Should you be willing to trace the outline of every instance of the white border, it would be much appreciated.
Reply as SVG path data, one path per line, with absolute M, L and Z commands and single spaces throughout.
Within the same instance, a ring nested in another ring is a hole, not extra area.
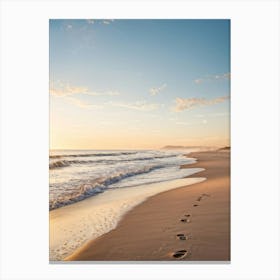
M 99 1 L 7 1 L 1 1 L 1 264 L 1 279 L 163 279 L 279 279 L 279 166 L 279 16 L 279 1 L 273 1 Z M 139 265 L 134 264 L 128 265 L 49 265 L 48 260 L 48 81 L 48 18 L 231 18 L 232 60 L 232 86 L 231 90 L 232 118 L 231 126 L 232 160 L 232 259 L 231 264 Z

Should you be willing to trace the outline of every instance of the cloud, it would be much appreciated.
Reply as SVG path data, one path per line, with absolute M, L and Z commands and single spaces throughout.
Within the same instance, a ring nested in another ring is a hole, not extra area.
M 161 86 L 157 88 L 153 87 L 155 88 L 150 88 L 149 90 L 150 94 L 154 96 L 155 95 L 156 95 L 166 88 L 168 86 L 165 84 L 161 85 Z
M 226 73 L 219 75 L 215 75 L 215 79 L 217 80 L 218 79 L 230 79 L 231 75 L 230 77 L 230 73 Z
M 178 112 L 190 109 L 194 107 L 206 105 L 212 105 L 216 104 L 221 103 L 229 99 L 229 96 L 223 96 L 225 97 L 220 97 L 212 99 L 198 98 L 176 98 L 175 103 L 176 103 L 175 106 L 174 110 L 177 112 Z
M 136 101 L 138 102 L 130 103 L 118 103 L 110 102 L 109 104 L 113 106 L 121 107 L 135 110 L 142 111 L 151 111 L 155 110 L 159 108 L 160 104 L 147 103 L 146 101 Z
M 88 88 L 86 87 L 79 87 L 67 85 L 61 85 L 58 87 L 51 86 L 50 89 L 50 94 L 56 96 L 62 96 L 60 97 L 67 96 L 71 96 L 77 94 L 87 94 L 88 92 Z
M 63 98 L 68 102 L 78 107 L 83 108 L 103 108 L 103 106 L 95 105 L 84 101 L 79 98 L 75 97 L 76 95 L 101 96 L 115 96 L 120 95 L 120 93 L 116 91 L 109 91 L 99 92 L 89 91 L 88 87 L 82 86 L 72 86 L 68 84 L 65 84 L 59 81 L 55 84 L 52 81 L 50 84 L 50 94 L 56 97 Z
M 208 75 L 206 75 L 206 76 L 202 78 L 198 78 L 193 81 L 197 84 L 200 84 L 204 82 L 207 82 L 217 80 L 230 80 L 231 76 L 231 74 L 229 73 L 224 73 L 224 74 Z
M 79 94 L 83 94 L 93 96 L 115 96 L 120 95 L 120 93 L 116 91 L 110 91 L 98 92 L 90 91 L 87 87 L 83 86 L 72 86 L 68 84 L 64 84 L 60 82 L 58 85 L 53 85 L 55 84 L 51 83 L 50 88 L 50 94 L 54 96 L 64 97 L 67 96 L 71 96 Z
M 66 97 L 66 100 L 72 104 L 78 107 L 83 108 L 97 108 L 99 109 L 104 107 L 102 106 L 91 104 L 87 102 L 86 102 L 74 97 L 68 97 L 70 96 Z
M 102 20 L 102 23 L 106 25 L 108 25 L 112 23 L 113 21 L 114 23 L 114 19 L 105 19 L 107 20 Z
M 114 19 L 106 19 L 102 20 L 92 19 L 86 19 L 86 22 L 90 25 L 94 24 L 95 22 L 99 22 L 99 24 L 103 24 L 108 25 L 112 23 L 113 21 L 114 23 Z

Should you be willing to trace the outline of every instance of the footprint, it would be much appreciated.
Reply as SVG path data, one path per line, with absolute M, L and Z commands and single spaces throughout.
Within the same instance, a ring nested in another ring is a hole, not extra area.
M 173 253 L 173 257 L 177 259 L 181 259 L 185 257 L 187 255 L 188 251 L 186 250 L 178 250 L 180 251 L 175 251 L 177 252 Z
M 186 223 L 190 223 L 190 219 L 182 219 L 179 221 Z
M 176 235 L 179 240 L 186 240 L 187 239 L 185 235 L 183 234 L 178 234 Z
M 204 193 L 196 199 L 198 200 L 196 201 L 201 201 L 204 197 L 208 197 L 211 195 Z

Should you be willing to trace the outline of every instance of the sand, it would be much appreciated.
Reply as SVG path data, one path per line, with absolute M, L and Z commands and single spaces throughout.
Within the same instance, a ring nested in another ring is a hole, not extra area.
M 197 163 L 184 167 L 198 167 L 205 168 L 205 170 L 191 177 L 207 177 L 206 181 L 189 186 L 179 188 L 161 193 L 149 198 L 126 214 L 115 229 L 86 244 L 64 260 L 73 261 L 177 261 L 230 261 L 230 153 L 228 150 L 194 153 L 189 156 L 199 159 Z

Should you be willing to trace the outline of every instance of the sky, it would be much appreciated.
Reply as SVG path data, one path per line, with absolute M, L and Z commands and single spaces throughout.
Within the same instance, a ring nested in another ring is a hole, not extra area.
M 230 129 L 230 20 L 140 20 L 102 19 L 60 20 L 50 20 L 49 47 L 50 73 L 50 149 L 151 149 L 160 148 L 166 145 L 185 146 L 229 146 Z

